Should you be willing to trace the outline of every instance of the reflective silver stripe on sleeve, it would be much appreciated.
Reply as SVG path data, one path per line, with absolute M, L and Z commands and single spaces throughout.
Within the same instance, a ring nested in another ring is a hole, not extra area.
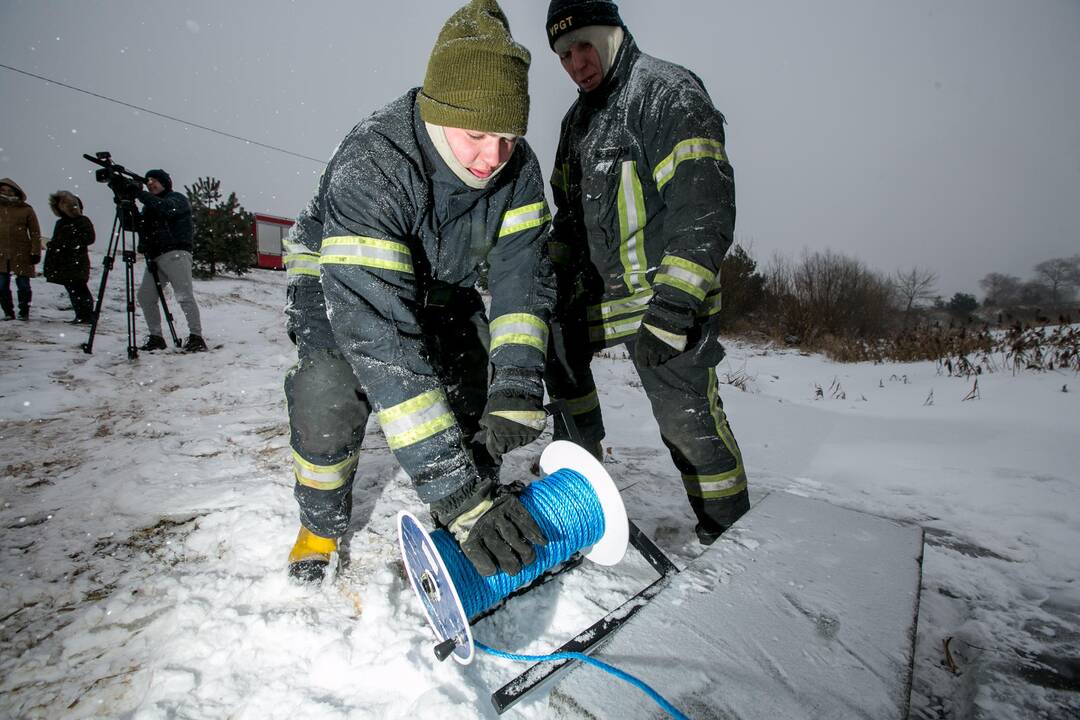
M 287 241 L 283 242 L 285 253 L 283 260 L 286 267 L 287 276 L 292 275 L 306 275 L 319 277 L 319 262 L 320 254 L 309 249 L 305 244 Z
M 658 191 L 673 178 L 678 165 L 687 160 L 705 158 L 710 158 L 722 161 L 727 160 L 723 144 L 718 141 L 707 138 L 692 138 L 678 143 L 670 154 L 656 166 L 654 173 L 654 180 Z
M 511 344 L 524 345 L 535 348 L 545 354 L 547 350 L 548 326 L 537 316 L 526 313 L 512 313 L 496 317 L 490 324 L 490 346 L 491 352 L 502 345 Z
M 503 216 L 498 236 L 500 238 L 528 229 L 540 226 L 552 219 L 547 207 L 546 202 L 542 201 L 507 211 Z
M 663 284 L 677 288 L 689 294 L 700 301 L 704 299 L 708 291 L 713 285 L 715 281 L 715 274 L 703 266 L 680 257 L 668 254 L 663 260 L 654 281 L 658 285 Z
M 329 264 L 358 265 L 413 274 L 410 249 L 403 243 L 362 236 L 338 236 L 323 239 L 320 263 Z

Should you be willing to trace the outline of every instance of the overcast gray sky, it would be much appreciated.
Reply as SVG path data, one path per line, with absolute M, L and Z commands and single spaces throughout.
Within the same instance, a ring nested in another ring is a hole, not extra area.
M 973 292 L 988 271 L 1030 277 L 1034 263 L 1080 251 L 1080 0 L 624 0 L 619 9 L 643 51 L 687 66 L 699 74 L 728 121 L 728 150 L 735 168 L 738 206 L 737 237 L 765 265 L 774 252 L 788 255 L 828 248 L 852 255 L 884 273 L 917 265 L 938 270 L 940 293 Z M 315 158 L 327 158 L 348 128 L 422 80 L 428 54 L 443 20 L 464 0 L 171 2 L 0 1 L 0 62 L 91 91 Z M 27 191 L 48 235 L 54 220 L 47 206 L 47 193 L 62 188 L 80 193 L 102 237 L 109 231 L 113 210 L 109 192 L 95 183 L 83 154 L 108 149 L 117 161 L 138 172 L 163 166 L 179 188 L 201 176 L 216 176 L 249 210 L 293 217 L 311 196 L 321 165 L 132 110 L 0 68 L 0 176 L 11 176 Z M 516 38 L 532 50 L 530 141 L 549 174 L 560 120 L 575 93 L 543 36 L 546 0 L 502 0 Z

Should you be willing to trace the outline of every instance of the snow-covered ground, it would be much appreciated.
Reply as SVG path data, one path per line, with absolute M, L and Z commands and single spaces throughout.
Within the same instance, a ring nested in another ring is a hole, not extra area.
M 0 717 L 274 718 L 493 718 L 487 694 L 524 668 L 483 655 L 468 668 L 435 662 L 423 613 L 401 575 L 394 522 L 397 510 L 424 511 L 373 424 L 359 468 L 353 528 L 338 581 L 327 589 L 300 589 L 285 581 L 284 562 L 297 528 L 281 377 L 296 357 L 283 329 L 284 274 L 258 271 L 241 278 L 196 283 L 211 352 L 192 356 L 170 351 L 126 359 L 121 272 L 115 272 L 93 356 L 80 351 L 86 328 L 69 325 L 63 289 L 36 279 L 32 321 L 0 322 Z M 939 376 L 933 363 L 841 365 L 796 352 L 732 343 L 720 373 L 746 388 L 723 387 L 726 406 L 747 463 L 754 501 L 770 492 L 789 492 L 924 526 L 927 538 L 912 706 L 913 718 L 1066 718 L 1080 713 L 1077 673 L 1080 636 L 1080 378 L 1070 373 L 982 376 L 977 399 L 965 400 L 973 381 Z M 608 426 L 609 466 L 633 518 L 681 565 L 700 552 L 679 480 L 660 442 L 643 393 L 621 350 L 595 361 Z M 474 629 L 479 640 L 502 649 L 528 653 L 548 652 L 642 587 L 652 575 L 640 560 L 609 568 L 586 565 L 515 601 Z M 525 480 L 541 443 L 509 457 L 505 478 Z M 559 717 L 542 694 L 514 707 L 517 718 Z M 946 642 L 956 670 L 946 666 Z

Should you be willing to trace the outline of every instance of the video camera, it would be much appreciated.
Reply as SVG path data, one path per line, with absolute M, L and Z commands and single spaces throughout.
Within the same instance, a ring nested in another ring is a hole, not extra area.
M 83 157 L 101 168 L 95 172 L 95 180 L 100 183 L 107 183 L 115 191 L 117 185 L 129 185 L 133 182 L 141 186 L 146 184 L 146 178 L 135 173 L 112 161 L 110 152 L 101 151 L 92 156 L 84 153 Z

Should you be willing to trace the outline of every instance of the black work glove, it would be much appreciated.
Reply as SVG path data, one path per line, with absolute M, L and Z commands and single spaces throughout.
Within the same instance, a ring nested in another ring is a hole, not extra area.
M 486 446 L 489 454 L 496 460 L 507 452 L 535 441 L 541 434 L 546 423 L 546 413 L 543 407 L 543 387 L 539 371 L 515 368 L 497 369 L 490 387 L 488 401 L 479 424 L 487 430 Z
M 31 254 L 30 259 L 32 265 L 36 265 L 41 261 L 41 256 L 38 252 L 34 254 Z
M 492 576 L 501 570 L 511 576 L 516 575 L 527 565 L 536 560 L 533 545 L 544 546 L 548 541 L 532 516 L 520 501 L 517 496 L 503 489 L 497 489 L 493 496 L 484 498 L 476 505 L 457 516 L 449 525 L 448 529 L 458 541 L 463 553 L 481 575 Z
M 648 368 L 653 368 L 669 361 L 681 353 L 682 349 L 673 346 L 663 340 L 643 323 L 639 329 L 635 340 L 634 361 L 636 365 Z
M 694 314 L 692 309 L 680 307 L 664 302 L 663 298 L 655 296 L 643 318 L 635 339 L 634 362 L 639 367 L 654 368 L 673 359 L 684 351 L 688 345 L 688 335 L 694 323 Z

